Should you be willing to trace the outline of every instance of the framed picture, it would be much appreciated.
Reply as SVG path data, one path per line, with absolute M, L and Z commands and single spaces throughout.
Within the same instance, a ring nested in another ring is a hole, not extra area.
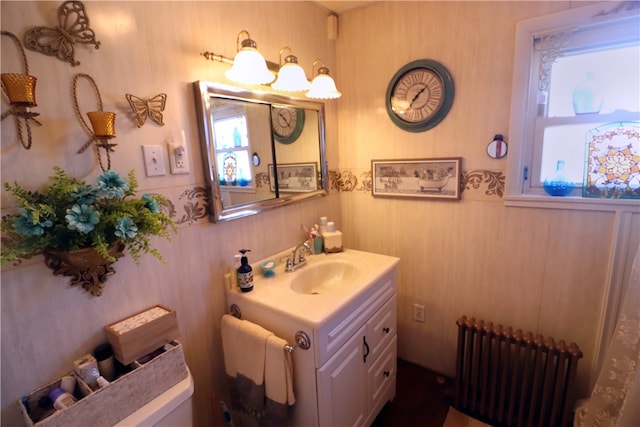
M 293 164 L 277 164 L 278 188 L 280 192 L 309 192 L 318 190 L 318 184 L 317 163 L 297 163 Z M 271 191 L 275 191 L 275 177 L 273 164 L 269 164 L 269 178 Z
M 460 200 L 461 195 L 460 188 L 460 180 L 462 157 L 453 157 L 451 158 L 416 159 L 384 160 L 372 160 L 372 196 L 393 197 L 428 198 L 449 199 Z

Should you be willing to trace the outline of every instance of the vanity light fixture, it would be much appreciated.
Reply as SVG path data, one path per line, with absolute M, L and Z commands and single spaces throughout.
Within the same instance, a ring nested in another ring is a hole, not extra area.
M 226 77 L 230 80 L 242 84 L 267 84 L 271 82 L 275 79 L 275 74 L 268 70 L 265 58 L 258 52 L 256 42 L 250 38 L 249 34 L 246 30 L 242 30 L 237 37 L 237 53 L 234 59 L 232 68 L 225 73 Z M 241 41 L 242 35 L 247 37 Z
M 270 86 L 277 90 L 290 92 L 305 91 L 310 88 L 310 83 L 307 79 L 304 70 L 298 63 L 297 57 L 292 54 L 292 50 L 288 47 L 283 47 L 280 51 L 280 62 L 281 66 L 278 75 L 277 80 Z M 282 54 L 288 50 L 289 54 L 284 59 L 284 65 L 283 63 Z
M 322 64 L 318 69 L 317 74 L 313 79 L 310 90 L 306 93 L 306 97 L 314 99 L 336 99 L 341 97 L 341 93 L 337 89 L 334 80 L 329 74 L 329 70 L 325 65 L 322 60 L 317 60 L 313 62 L 312 69 L 312 76 L 314 75 L 316 64 Z

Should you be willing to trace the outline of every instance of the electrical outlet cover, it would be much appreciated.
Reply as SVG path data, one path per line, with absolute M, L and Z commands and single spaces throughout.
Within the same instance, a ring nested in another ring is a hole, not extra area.
M 170 168 L 171 174 L 186 174 L 190 173 L 190 171 L 186 144 L 181 142 L 169 142 L 168 145 L 169 152 Z
M 166 175 L 166 171 L 162 149 L 160 145 L 142 145 L 143 151 L 146 174 L 147 177 L 156 176 L 161 176 Z

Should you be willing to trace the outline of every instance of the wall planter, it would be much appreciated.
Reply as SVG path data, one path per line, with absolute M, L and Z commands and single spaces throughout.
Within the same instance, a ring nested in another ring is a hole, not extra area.
M 43 250 L 45 265 L 53 270 L 53 275 L 71 276 L 70 286 L 80 286 L 95 296 L 101 296 L 104 284 L 115 271 L 112 265 L 115 261 L 106 258 L 93 247 L 79 249 L 70 251 L 59 251 L 48 248 Z M 116 259 L 124 256 L 123 252 L 126 246 L 122 241 L 117 241 L 109 247 L 108 252 L 110 256 Z
M 156 194 L 136 195 L 137 181 L 132 170 L 126 180 L 114 171 L 108 171 L 98 177 L 95 187 L 68 175 L 61 168 L 54 168 L 55 173 L 50 179 L 51 183 L 41 191 L 28 190 L 17 183 L 11 184 L 5 183 L 5 188 L 16 197 L 21 206 L 16 214 L 4 216 L 1 222 L 2 239 L 1 254 L 2 263 L 44 254 L 46 265 L 57 275 L 71 276 L 71 286 L 80 286 L 95 296 L 101 295 L 103 285 L 111 274 L 115 274 L 112 264 L 122 257 L 124 248 L 138 264 L 141 254 L 148 253 L 165 262 L 159 251 L 151 246 L 151 236 L 158 236 L 170 239 L 171 232 L 177 231 L 174 221 L 160 209 L 169 202 L 163 197 Z

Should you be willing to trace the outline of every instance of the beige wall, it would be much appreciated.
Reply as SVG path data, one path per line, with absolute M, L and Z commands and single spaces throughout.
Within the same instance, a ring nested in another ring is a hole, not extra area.
M 579 393 L 586 393 L 599 346 L 603 305 L 617 275 L 627 275 L 639 241 L 640 215 L 507 207 L 487 182 L 468 182 L 460 202 L 373 198 L 370 193 L 370 159 L 427 158 L 461 156 L 466 177 L 504 177 L 509 156 L 501 160 L 490 159 L 484 150 L 495 134 L 509 135 L 509 125 L 515 24 L 521 20 L 587 5 L 583 2 L 441 2 L 386 2 L 342 14 L 340 20 L 337 48 L 338 68 L 337 79 L 344 94 L 339 104 L 339 175 L 348 183 L 340 199 L 345 245 L 400 257 L 398 312 L 399 357 L 453 376 L 457 333 L 455 322 L 462 314 L 578 343 L 584 353 L 579 376 Z M 408 133 L 395 126 L 387 116 L 384 96 L 391 78 L 405 63 L 422 58 L 438 60 L 448 68 L 455 83 L 456 96 L 450 113 L 437 127 L 422 133 Z M 412 313 L 414 303 L 426 306 L 426 323 L 415 323 Z M 621 247 L 622 268 L 613 259 Z
M 23 394 L 71 370 L 71 361 L 104 340 L 103 326 L 158 302 L 176 309 L 188 364 L 194 375 L 199 425 L 212 425 L 210 393 L 226 393 L 218 323 L 225 310 L 222 279 L 225 267 L 236 250 L 249 245 L 254 260 L 299 242 L 299 223 L 313 224 L 321 214 L 332 217 L 344 233 L 346 246 L 399 256 L 399 349 L 400 357 L 452 376 L 455 353 L 455 319 L 467 314 L 578 342 L 586 354 L 580 380 L 585 390 L 602 321 L 601 310 L 611 277 L 627 274 L 612 272 L 614 255 L 638 245 L 638 238 L 618 239 L 619 229 L 638 234 L 640 219 L 607 212 L 587 212 L 503 207 L 501 196 L 488 191 L 486 182 L 464 190 L 461 202 L 386 199 L 372 198 L 365 184 L 371 159 L 463 156 L 465 170 L 505 172 L 507 160 L 490 160 L 483 151 L 495 132 L 507 134 L 515 21 L 570 8 L 570 2 L 388 2 L 349 12 L 340 17 L 338 42 L 326 39 L 326 10 L 307 2 L 86 2 L 85 6 L 101 49 L 76 46 L 76 57 L 82 64 L 76 67 L 28 50 L 30 73 L 38 77 L 38 109 L 43 126 L 34 130 L 34 147 L 28 152 L 17 145 L 12 122 L 2 121 L 2 182 L 15 180 L 31 188 L 41 185 L 56 164 L 75 176 L 93 180 L 99 173 L 93 152 L 74 153 L 88 139 L 72 109 L 71 82 L 75 73 L 87 73 L 97 81 L 106 108 L 118 113 L 114 170 L 136 169 L 142 190 L 162 192 L 175 202 L 180 229 L 172 243 L 156 242 L 169 264 L 163 265 L 146 256 L 138 268 L 130 257 L 119 260 L 102 296 L 96 299 L 77 289 L 69 289 L 66 278 L 54 277 L 38 257 L 17 267 L 2 267 L 2 425 L 15 425 L 19 418 L 15 402 Z M 327 103 L 327 140 L 330 168 L 340 176 L 330 197 L 223 224 L 208 224 L 204 218 L 187 214 L 186 208 L 202 200 L 188 198 L 203 182 L 191 82 L 199 79 L 224 81 L 225 65 L 206 61 L 198 55 L 206 49 L 232 57 L 237 33 L 246 28 L 269 59 L 277 61 L 277 51 L 287 44 L 304 66 L 321 57 L 331 70 L 344 97 Z M 418 58 L 434 58 L 449 67 L 456 84 L 456 98 L 450 113 L 438 128 L 414 135 L 400 130 L 386 116 L 383 97 L 390 78 L 403 64 Z M 140 144 L 164 144 L 166 139 L 183 128 L 187 135 L 192 174 L 145 178 Z M 53 26 L 58 2 L 1 2 L 2 29 L 19 35 L 35 24 Z M 150 122 L 137 129 L 123 94 L 150 97 L 162 91 L 168 94 L 164 128 Z M 2 36 L 2 72 L 20 71 L 10 40 Z M 427 323 L 416 323 L 410 318 L 413 303 L 426 305 Z M 84 112 L 96 104 L 85 88 Z M 2 192 L 2 212 L 14 203 Z
M 30 189 L 42 186 L 56 164 L 66 169 L 70 174 L 92 182 L 100 172 L 93 152 L 75 153 L 88 139 L 73 110 L 71 87 L 74 74 L 87 73 L 97 82 L 105 109 L 117 112 L 113 169 L 126 174 L 131 168 L 136 170 L 141 190 L 163 193 L 175 204 L 179 231 L 171 243 L 157 239 L 157 246 L 168 262 L 165 266 L 146 255 L 138 268 L 130 257 L 119 260 L 114 266 L 117 273 L 107 281 L 103 295 L 99 299 L 68 285 L 68 278 L 54 277 L 38 257 L 16 268 L 8 264 L 2 267 L 1 309 L 2 369 L 2 425 L 21 425 L 16 403 L 20 396 L 72 370 L 72 360 L 88 352 L 105 339 L 102 327 L 159 302 L 176 310 L 188 365 L 194 375 L 199 425 L 212 425 L 211 393 L 226 393 L 218 322 L 226 309 L 221 279 L 237 250 L 248 246 L 253 261 L 303 241 L 300 224 L 312 225 L 323 214 L 340 221 L 337 195 L 227 223 L 211 224 L 194 209 L 204 207 L 198 188 L 204 185 L 191 82 L 198 80 L 226 81 L 223 74 L 230 66 L 205 60 L 199 53 L 207 51 L 234 57 L 238 32 L 246 28 L 267 58 L 277 62 L 280 48 L 290 46 L 308 73 L 314 60 L 321 57 L 330 68 L 335 68 L 335 42 L 326 38 L 326 9 L 307 2 L 84 2 L 86 11 L 101 48 L 75 45 L 75 57 L 82 63 L 77 67 L 27 49 L 30 73 L 37 77 L 37 101 L 42 127 L 34 127 L 34 145 L 29 152 L 19 146 L 12 118 L 2 121 L 1 182 L 16 180 Z M 184 129 L 187 136 L 191 174 L 145 178 L 141 144 L 161 144 L 166 151 L 166 139 Z M 2 28 L 21 37 L 32 26 L 55 26 L 58 2 L 1 2 Z M 163 128 L 149 121 L 139 129 L 124 96 L 127 92 L 146 99 L 163 92 L 168 95 Z M 20 58 L 11 39 L 2 36 L 2 72 L 23 72 Z M 326 106 L 330 166 L 337 167 L 337 132 L 335 103 Z M 97 100 L 85 79 L 79 80 L 79 104 L 82 112 L 96 110 Z M 16 203 L 2 190 L 2 212 Z M 3 97 L 2 112 L 8 108 Z

